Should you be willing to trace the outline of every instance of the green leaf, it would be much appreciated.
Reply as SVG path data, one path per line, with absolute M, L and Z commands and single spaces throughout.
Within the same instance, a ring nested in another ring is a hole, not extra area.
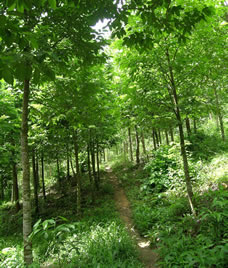
M 55 9 L 56 7 L 56 0 L 48 0 L 49 4 L 51 7 L 51 8 Z
M 33 74 L 33 82 L 36 84 L 38 84 L 40 80 L 40 72 L 38 68 L 36 68 Z
M 2 74 L 3 78 L 7 83 L 12 84 L 13 84 L 14 81 L 12 73 L 10 70 L 11 69 L 6 69 L 2 71 Z

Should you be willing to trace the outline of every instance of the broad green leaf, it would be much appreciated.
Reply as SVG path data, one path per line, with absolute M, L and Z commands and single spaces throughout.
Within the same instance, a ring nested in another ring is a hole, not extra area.
M 2 71 L 2 76 L 7 83 L 12 84 L 13 84 L 13 80 L 14 82 L 12 72 L 11 73 L 10 69 L 6 69 Z
M 56 0 L 48 0 L 49 4 L 51 7 L 51 8 L 55 9 L 56 7 Z

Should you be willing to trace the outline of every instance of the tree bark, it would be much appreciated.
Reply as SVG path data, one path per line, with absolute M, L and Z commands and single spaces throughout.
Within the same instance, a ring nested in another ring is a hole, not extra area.
M 158 134 L 160 146 L 162 143 L 161 132 L 162 131 L 158 130 Z
M 99 158 L 99 145 L 97 141 L 96 146 L 96 156 L 97 170 L 97 178 L 100 183 L 100 173 Z
M 1 185 L 0 198 L 3 202 L 5 198 L 4 189 L 4 182 L 2 177 L 1 179 L 1 183 L 0 187 Z
M 170 133 L 171 141 L 174 142 L 174 137 L 173 130 L 174 129 L 170 128 Z
M 128 137 L 129 141 L 130 155 L 130 159 L 133 163 L 133 150 L 132 145 L 131 130 L 129 126 L 128 131 Z
M 105 163 L 106 159 L 105 149 L 105 147 L 103 150 L 103 159 Z
M 91 188 L 91 196 L 92 202 L 93 204 L 95 200 L 94 191 L 94 183 L 91 171 L 91 167 L 90 154 L 90 142 L 88 142 L 87 149 L 87 155 L 88 171 L 89 177 Z
M 12 165 L 13 181 L 13 200 L 15 203 L 16 212 L 18 212 L 20 210 L 19 195 L 18 181 L 17 170 L 17 166 L 15 161 L 13 158 Z
M 76 167 L 76 173 L 77 181 L 76 187 L 77 193 L 77 214 L 80 215 L 81 215 L 81 177 L 79 163 L 79 156 L 78 139 L 78 134 L 76 133 L 75 132 L 73 137 L 74 139 L 73 143 L 74 142 L 75 161 Z
M 61 188 L 61 182 L 60 169 L 59 158 L 57 153 L 56 163 L 57 171 L 58 183 L 60 190 Z
M 169 142 L 168 133 L 169 132 L 165 131 L 166 142 L 168 146 L 169 144 Z
M 95 148 L 94 148 L 95 146 L 93 140 L 90 145 L 91 151 L 91 152 L 92 168 L 94 180 L 95 186 L 96 189 L 99 190 L 99 184 L 97 178 L 96 170 L 95 159 Z
M 70 178 L 70 167 L 69 152 L 69 145 L 68 142 L 66 148 L 67 146 L 66 150 L 67 148 L 67 179 L 69 182 Z
M 42 181 L 42 185 L 43 197 L 45 201 L 46 199 L 46 194 L 45 185 L 44 170 L 44 158 L 43 153 L 42 151 L 41 160 L 41 171 Z
M 37 214 L 39 213 L 39 209 L 38 194 L 38 186 L 37 179 L 36 162 L 35 155 L 35 151 L 33 148 L 32 153 L 32 162 L 33 178 L 33 182 L 34 192 L 35 208 L 35 213 Z
M 196 214 L 192 200 L 193 198 L 193 192 L 189 173 L 189 169 L 187 155 L 185 147 L 184 135 L 182 121 L 179 107 L 178 98 L 176 90 L 176 86 L 175 82 L 172 68 L 170 60 L 168 48 L 166 53 L 168 62 L 170 76 L 172 93 L 169 90 L 169 93 L 173 99 L 174 104 L 175 114 L 178 124 L 180 140 L 181 153 L 183 162 L 185 178 L 186 185 L 188 198 L 189 204 L 192 212 L 195 217 Z
M 157 145 L 159 147 L 160 146 L 159 139 L 157 132 L 157 131 L 158 130 L 154 129 L 155 136 Z
M 152 134 L 153 140 L 154 150 L 157 150 L 156 141 L 155 132 L 154 128 Z
M 188 137 L 192 136 L 191 135 L 191 130 L 190 121 L 188 117 L 187 116 L 185 120 L 187 132 Z
M 136 140 L 136 164 L 139 165 L 140 163 L 140 156 L 139 141 L 139 137 L 137 127 L 135 124 L 135 128 Z
M 29 112 L 28 107 L 29 102 L 30 84 L 29 80 L 24 80 L 24 85 L 23 104 L 22 111 L 21 136 L 21 156 L 22 160 L 23 178 L 23 231 L 24 253 L 24 261 L 26 265 L 30 265 L 33 261 L 32 248 L 32 244 L 30 240 L 29 241 L 29 236 L 32 230 L 32 216 L 31 212 L 30 181 L 30 167 L 29 160 L 28 137 L 28 116 Z
M 196 118 L 194 118 L 193 120 L 194 130 L 195 135 L 197 133 L 197 129 Z
M 36 157 L 36 177 L 37 181 L 38 193 L 40 188 L 40 183 L 39 168 L 39 157 L 37 152 Z

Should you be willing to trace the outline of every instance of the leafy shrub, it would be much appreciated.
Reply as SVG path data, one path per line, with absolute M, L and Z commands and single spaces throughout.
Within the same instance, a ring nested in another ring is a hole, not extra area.
M 210 130 L 206 133 L 203 131 L 199 131 L 196 133 L 194 133 L 188 138 L 190 142 L 187 146 L 187 149 L 192 153 L 192 157 L 197 160 L 201 159 L 205 160 L 209 160 L 213 158 L 217 152 L 218 153 L 219 153 L 224 151 L 228 149 L 227 143 L 221 140 L 221 137 L 214 133 L 210 134 Z
M 168 189 L 171 189 L 178 185 L 180 186 L 183 181 L 183 174 L 181 170 L 181 164 L 179 154 L 179 152 L 176 152 L 176 145 L 173 144 L 172 146 L 161 146 L 158 150 L 153 153 L 153 158 L 150 162 L 146 164 L 144 168 L 148 175 L 141 186 L 141 190 L 149 193 L 152 192 L 158 193 L 163 192 Z

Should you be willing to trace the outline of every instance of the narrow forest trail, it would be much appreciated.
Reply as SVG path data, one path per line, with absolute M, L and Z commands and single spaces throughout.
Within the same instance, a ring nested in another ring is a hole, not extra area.
M 114 197 L 117 208 L 120 214 L 120 217 L 125 224 L 130 235 L 136 243 L 137 245 L 137 250 L 138 250 L 141 262 L 144 264 L 145 268 L 154 268 L 159 266 L 155 266 L 158 256 L 150 247 L 150 241 L 142 237 L 139 233 L 134 227 L 133 221 L 132 218 L 132 214 L 129 201 L 128 200 L 123 189 L 120 185 L 117 178 L 112 172 L 111 168 L 107 167 L 106 169 L 109 174 L 110 180 L 114 187 Z

